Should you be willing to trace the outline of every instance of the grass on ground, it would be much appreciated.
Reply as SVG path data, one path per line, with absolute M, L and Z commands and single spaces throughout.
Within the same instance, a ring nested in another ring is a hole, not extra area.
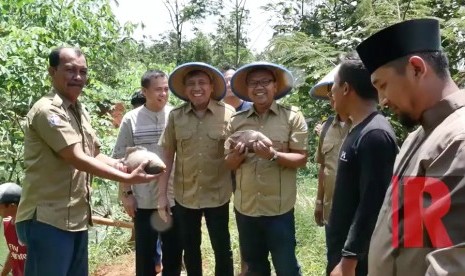
M 324 275 L 326 260 L 326 251 L 324 237 L 324 229 L 316 225 L 313 218 L 314 202 L 317 184 L 316 179 L 312 177 L 308 170 L 304 170 L 299 173 L 297 202 L 295 208 L 296 229 L 297 245 L 296 250 L 297 258 L 301 266 L 303 275 L 314 276 Z M 121 257 L 117 258 L 117 256 L 130 252 L 133 246 L 128 243 L 130 236 L 130 231 L 116 228 L 109 227 L 104 231 L 100 230 L 99 233 L 104 232 L 100 236 L 98 240 L 94 240 L 96 236 L 95 233 L 90 235 L 90 239 L 89 258 L 91 271 L 95 271 L 100 267 L 111 264 L 115 262 L 122 262 Z M 202 229 L 202 257 L 203 261 L 204 275 L 214 275 L 214 255 L 211 246 L 206 225 L 203 222 Z M 237 274 L 240 270 L 240 264 L 238 236 L 232 205 L 231 203 L 230 214 L 230 227 L 231 239 L 234 257 L 234 267 Z M 107 275 L 119 275 L 111 272 Z M 133 262 L 133 258 L 130 258 L 129 262 Z

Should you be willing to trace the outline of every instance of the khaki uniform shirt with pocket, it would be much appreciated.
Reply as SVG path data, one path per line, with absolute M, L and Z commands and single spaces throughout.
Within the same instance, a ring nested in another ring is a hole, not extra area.
M 67 231 L 77 231 L 86 230 L 91 221 L 91 214 L 89 189 L 92 175 L 78 170 L 66 162 L 59 156 L 58 152 L 67 147 L 74 144 L 79 144 L 85 154 L 92 157 L 96 155 L 96 150 L 100 145 L 94 131 L 91 126 L 89 116 L 80 103 L 76 104 L 75 110 L 70 102 L 54 90 L 36 102 L 27 115 L 27 123 L 25 131 L 25 147 L 24 151 L 25 175 L 21 199 L 18 208 L 16 221 L 18 222 L 35 218 L 39 221 Z
M 234 193 L 234 207 L 242 214 L 255 217 L 262 216 L 272 216 L 284 214 L 294 208 L 296 197 L 296 179 L 297 169 L 282 167 L 277 162 L 264 159 L 258 157 L 253 153 L 248 153 L 247 157 L 236 171 L 236 178 L 237 184 Z M 259 131 L 272 140 L 274 149 L 281 152 L 288 152 L 291 150 L 307 150 L 308 138 L 307 125 L 301 112 L 295 107 L 285 107 L 275 102 L 273 102 L 268 112 L 260 116 L 253 107 L 246 111 L 239 112 L 234 115 L 228 127 L 228 136 L 240 130 L 254 130 Z
M 172 110 L 169 116 L 167 126 L 158 143 L 165 149 L 175 152 L 174 194 L 176 202 L 187 208 L 196 209 L 218 207 L 227 203 L 230 199 L 232 192 L 232 186 L 230 172 L 225 166 L 224 155 L 224 147 L 226 127 L 231 117 L 235 111 L 231 106 L 211 99 L 209 103 L 204 118 L 198 118 L 194 112 L 191 103 L 186 103 L 179 107 Z
M 324 191 L 323 206 L 323 217 L 325 222 L 328 223 L 331 210 L 334 188 L 336 177 L 338 161 L 339 161 L 339 152 L 345 138 L 350 128 L 350 124 L 344 123 L 339 120 L 337 115 L 335 116 L 322 140 L 320 139 L 316 156 L 316 162 L 324 166 L 324 172 L 323 187 Z

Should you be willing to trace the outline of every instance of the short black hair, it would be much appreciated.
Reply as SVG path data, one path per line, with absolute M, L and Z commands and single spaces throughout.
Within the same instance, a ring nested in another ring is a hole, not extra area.
M 228 71 L 231 70 L 232 70 L 236 71 L 237 69 L 237 68 L 231 65 L 226 65 L 222 67 L 221 71 L 223 74 Z
M 257 67 L 252 67 L 247 73 L 246 78 L 246 82 L 248 82 L 250 74 L 259 71 L 265 71 L 269 72 L 272 76 L 273 78 L 273 82 L 277 81 L 276 80 L 276 77 L 273 71 L 269 67 L 263 66 L 255 66 Z
M 371 100 L 378 101 L 378 96 L 376 88 L 372 85 L 369 71 L 366 68 L 356 52 L 352 52 L 344 58 L 340 64 L 338 74 L 340 81 L 341 86 L 345 81 L 353 88 L 358 96 L 363 99 L 367 100 Z
M 446 55 L 443 51 L 434 51 L 430 52 L 421 52 L 410 54 L 406 56 L 397 59 L 387 64 L 394 68 L 398 74 L 405 74 L 406 66 L 408 62 L 409 58 L 415 55 L 421 57 L 427 63 L 431 66 L 438 77 L 443 80 L 450 76 L 449 67 L 449 63 L 448 59 Z
M 52 67 L 57 67 L 60 63 L 60 56 L 61 50 L 66 49 L 73 49 L 75 52 L 77 56 L 79 56 L 83 55 L 82 51 L 77 47 L 73 47 L 62 46 L 55 48 L 50 52 L 48 59 L 49 59 L 49 66 Z
M 150 82 L 152 78 L 156 78 L 154 79 L 161 77 L 167 78 L 167 74 L 162 71 L 157 69 L 152 69 L 147 71 L 146 71 L 142 77 L 141 78 L 141 86 L 145 88 L 147 88 L 150 86 Z

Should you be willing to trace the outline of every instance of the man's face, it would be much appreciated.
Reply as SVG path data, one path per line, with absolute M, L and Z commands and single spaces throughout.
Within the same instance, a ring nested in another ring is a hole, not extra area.
M 213 85 L 210 80 L 209 76 L 205 73 L 200 73 L 193 76 L 188 77 L 185 81 L 185 93 L 191 103 L 197 108 L 206 108 L 209 102 L 211 95 L 213 91 Z
M 343 117 L 348 117 L 348 115 L 346 110 L 347 104 L 348 106 L 347 99 L 345 93 L 347 89 L 347 83 L 341 83 L 340 77 L 339 76 L 339 72 L 337 72 L 334 77 L 334 82 L 332 86 L 331 91 L 332 98 L 330 99 L 331 101 L 332 106 L 336 112 L 338 114 Z
M 85 57 L 82 55 L 78 56 L 74 49 L 65 48 L 60 51 L 60 61 L 58 66 L 54 67 L 49 67 L 49 73 L 51 77 L 54 88 L 62 95 L 74 103 L 81 93 L 87 81 L 87 66 Z
M 223 73 L 226 84 L 226 93 L 225 98 L 232 97 L 236 97 L 234 93 L 233 93 L 231 89 L 231 85 L 230 83 L 231 79 L 235 72 L 235 70 L 230 69 Z
M 149 108 L 153 108 L 157 111 L 161 110 L 166 104 L 168 100 L 169 94 L 168 79 L 165 77 L 155 77 L 157 78 L 152 77 L 149 84 L 148 88 L 142 88 L 142 91 L 146 99 L 146 104 Z
M 271 105 L 277 92 L 277 86 L 276 82 L 272 73 L 266 70 L 260 70 L 256 71 L 248 73 L 247 83 L 247 87 L 248 95 L 254 104 L 263 105 Z
M 7 212 L 8 208 L 7 205 L 2 203 L 1 205 L 0 203 L 0 217 L 5 218 L 7 216 Z
M 372 82 L 378 93 L 380 105 L 389 107 L 398 117 L 402 125 L 409 128 L 415 126 L 420 120 L 419 114 L 415 114 L 414 105 L 414 96 L 416 89 L 415 85 L 412 82 L 408 71 L 404 74 L 399 74 L 394 67 L 388 66 L 382 66 L 372 73 L 371 78 Z

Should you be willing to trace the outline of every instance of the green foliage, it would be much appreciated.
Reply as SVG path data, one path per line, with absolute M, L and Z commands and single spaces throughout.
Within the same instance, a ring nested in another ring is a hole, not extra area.
M 211 38 L 213 42 L 213 63 L 223 67 L 227 65 L 239 67 L 241 65 L 251 61 L 253 59 L 253 55 L 247 47 L 248 40 L 247 35 L 246 28 L 248 25 L 249 15 L 249 11 L 247 10 L 236 1 L 235 9 L 228 14 L 230 15 L 221 15 L 216 29 L 216 33 L 212 34 Z
M 212 14 L 216 14 L 221 6 L 221 2 L 219 1 L 193 0 L 189 1 L 183 0 L 163 0 L 163 3 L 167 10 L 169 14 L 171 23 L 174 30 L 174 34 L 176 43 L 175 45 L 176 53 L 176 64 L 181 64 L 182 60 L 182 52 L 183 28 L 185 23 L 190 21 L 195 23 L 203 20 L 207 15 Z
M 308 13 L 302 13 L 305 1 L 282 1 L 275 5 L 268 5 L 265 9 L 274 11 L 281 22 L 286 22 L 287 26 L 280 23 L 275 26 L 276 33 L 267 49 L 266 56 L 269 60 L 283 64 L 292 70 L 297 76 L 297 92 L 285 99 L 290 103 L 302 107 L 306 118 L 310 118 L 310 124 L 314 124 L 330 112 L 327 105 L 308 98 L 306 92 L 337 64 L 338 56 L 353 50 L 365 38 L 382 28 L 405 19 L 435 16 L 441 18 L 441 32 L 443 40 L 443 46 L 449 57 L 453 79 L 463 84 L 465 77 L 463 72 L 465 68 L 464 50 L 465 36 L 463 32 L 465 25 L 463 18 L 465 14 L 464 1 L 416 0 L 382 0 L 374 1 L 368 0 L 348 1 L 326 0 L 315 6 L 310 7 Z M 389 111 L 383 111 L 393 125 L 399 139 L 401 144 L 408 133 Z
M 91 70 L 91 76 L 97 84 L 103 82 L 112 83 L 111 72 L 116 69 L 110 66 L 118 60 L 115 49 L 118 44 L 119 30 L 118 25 L 106 1 L 92 1 L 88 0 L 74 1 L 21 1 L 5 0 L 0 3 L 0 38 L 2 42 L 0 46 L 0 132 L 1 137 L 0 160 L 0 181 L 15 181 L 20 183 L 22 178 L 22 168 L 23 134 L 24 117 L 32 104 L 50 89 L 50 83 L 47 77 L 47 57 L 51 48 L 61 45 L 72 45 L 81 46 L 89 59 L 96 63 L 90 63 L 91 69 L 101 70 L 102 74 L 96 75 Z
M 0 85 L 0 181 L 14 181 L 21 183 L 22 178 L 23 148 L 24 135 L 23 130 L 26 113 L 35 101 L 51 89 L 47 74 L 48 55 L 51 49 L 62 45 L 79 46 L 85 54 L 89 68 L 89 83 L 81 99 L 89 110 L 99 137 L 104 137 L 111 132 L 110 117 L 106 113 L 117 102 L 127 102 L 131 94 L 140 87 L 140 77 L 148 68 L 159 68 L 169 73 L 174 65 L 160 65 L 152 62 L 148 54 L 139 55 L 145 48 L 125 36 L 130 35 L 131 25 L 121 27 L 115 18 L 107 1 L 103 0 L 96 1 L 92 0 L 67 1 L 63 0 L 20 1 L 7 0 L 0 2 Z

